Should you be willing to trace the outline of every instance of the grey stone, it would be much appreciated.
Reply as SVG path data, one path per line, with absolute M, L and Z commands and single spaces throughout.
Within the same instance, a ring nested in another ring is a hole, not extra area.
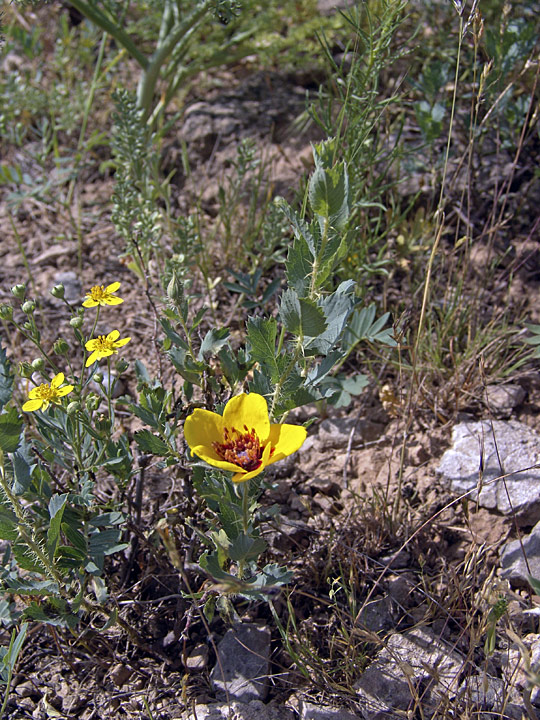
M 412 710 L 419 701 L 425 713 L 433 712 L 440 703 L 444 703 L 456 694 L 458 679 L 463 667 L 464 660 L 458 653 L 425 628 L 416 628 L 401 634 L 392 634 L 385 647 L 353 686 L 359 695 L 361 713 L 366 720 L 386 720 L 390 713 Z
M 526 665 L 530 663 L 531 674 L 534 675 L 540 672 L 540 634 L 530 633 L 521 638 L 523 645 L 523 651 L 528 655 L 526 664 L 523 658 L 522 650 L 514 647 L 509 649 L 502 657 L 502 663 L 503 675 L 508 683 L 515 691 L 528 689 L 532 692 L 530 698 L 533 705 L 540 706 L 540 687 L 535 686 L 530 679 L 531 675 L 527 672 Z
M 485 392 L 486 406 L 498 417 L 509 417 L 512 412 L 525 398 L 525 391 L 520 385 L 514 384 L 509 384 L 505 385 L 490 385 L 486 387 Z
M 208 646 L 200 642 L 191 652 L 186 659 L 186 667 L 191 670 L 202 670 L 208 665 Z
M 481 506 L 498 511 L 505 515 L 515 512 L 522 524 L 532 525 L 540 519 L 540 436 L 525 425 L 516 421 L 483 421 L 460 423 L 454 427 L 452 437 L 453 447 L 444 453 L 437 472 L 449 482 L 451 490 L 457 495 L 468 493 L 468 499 L 477 500 Z
M 217 662 L 211 673 L 210 679 L 218 699 L 232 699 L 247 703 L 252 700 L 264 700 L 268 690 L 268 677 L 270 669 L 270 646 L 271 634 L 269 629 L 265 627 L 247 623 L 238 623 L 226 632 L 217 649 Z
M 301 704 L 301 720 L 358 720 L 362 717 L 344 709 L 333 706 L 321 705 L 303 701 Z
M 507 543 L 502 549 L 500 554 L 502 571 L 502 577 L 509 580 L 512 584 L 529 587 L 528 578 L 529 574 L 536 578 L 540 578 L 540 521 L 533 528 L 530 534 L 522 537 L 521 540 L 517 539 Z
M 344 417 L 342 418 L 328 418 L 322 421 L 319 427 L 317 448 L 320 450 L 337 449 L 346 449 L 352 437 L 352 443 L 351 447 L 356 447 L 375 440 L 381 437 L 384 428 L 381 424 L 366 420 L 360 420 L 350 417 Z
M 359 612 L 356 623 L 361 629 L 365 629 L 371 632 L 378 633 L 391 629 L 395 624 L 392 612 L 392 603 L 389 597 L 382 597 L 369 601 Z
M 188 711 L 181 716 L 183 720 L 294 720 L 295 714 L 289 708 L 266 705 L 261 700 L 254 700 L 246 704 L 233 701 L 230 703 L 215 703 L 207 704 L 199 703 L 195 705 L 194 711 Z
M 507 683 L 501 679 L 482 674 L 469 676 L 462 683 L 455 699 L 455 707 L 464 709 L 469 713 L 474 713 L 474 717 L 480 720 L 492 720 L 494 712 L 498 715 L 503 712 L 505 718 L 510 718 L 514 720 L 522 720 L 522 711 L 519 705 L 508 701 L 509 688 Z
M 55 274 L 54 279 L 55 284 L 62 284 L 64 287 L 64 297 L 69 303 L 74 304 L 79 302 L 83 296 L 83 291 L 81 282 L 76 272 L 72 271 L 63 271 Z M 57 298 L 53 298 L 55 302 L 62 303 L 63 301 Z

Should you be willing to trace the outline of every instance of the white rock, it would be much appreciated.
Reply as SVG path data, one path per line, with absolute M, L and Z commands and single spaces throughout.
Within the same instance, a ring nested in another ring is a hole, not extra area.
M 470 500 L 478 500 L 481 506 L 498 511 L 505 515 L 515 512 L 523 524 L 535 524 L 540 518 L 540 436 L 525 425 L 516 421 L 483 421 L 460 423 L 454 427 L 452 435 L 453 447 L 444 453 L 437 472 L 449 482 L 451 490 L 458 496 L 467 493 Z

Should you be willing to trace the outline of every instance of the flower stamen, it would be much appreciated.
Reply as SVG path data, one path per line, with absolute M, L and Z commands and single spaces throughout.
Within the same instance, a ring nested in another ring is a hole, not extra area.
M 248 473 L 260 467 L 263 449 L 259 439 L 254 428 L 249 429 L 244 424 L 244 432 L 240 432 L 236 428 L 224 429 L 224 443 L 213 442 L 212 445 L 216 453 L 224 460 L 232 463 L 242 468 Z

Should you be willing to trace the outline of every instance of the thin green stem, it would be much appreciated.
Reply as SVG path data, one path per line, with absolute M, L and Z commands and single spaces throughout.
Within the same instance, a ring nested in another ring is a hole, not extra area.
M 82 0 L 69 0 L 70 4 L 96 25 L 104 30 L 112 36 L 119 44 L 125 48 L 128 52 L 137 62 L 144 71 L 148 69 L 149 61 L 137 47 L 133 41 L 123 29 L 114 23 L 96 7 Z

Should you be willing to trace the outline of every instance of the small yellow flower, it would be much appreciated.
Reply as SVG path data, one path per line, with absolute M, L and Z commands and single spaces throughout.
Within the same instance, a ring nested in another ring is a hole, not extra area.
M 83 307 L 87 307 L 87 308 L 106 305 L 117 305 L 122 303 L 123 299 L 113 294 L 119 289 L 121 282 L 115 282 L 104 288 L 104 285 L 98 286 L 93 286 L 90 291 L 91 292 L 86 293 L 87 299 L 82 303 Z
M 118 330 L 114 330 L 107 335 L 101 335 L 94 339 L 88 341 L 85 346 L 86 350 L 92 352 L 86 361 L 86 368 L 101 359 L 118 353 L 118 349 L 128 343 L 131 338 L 129 337 L 118 340 L 120 334 Z
M 74 387 L 70 385 L 61 386 L 64 381 L 64 373 L 59 373 L 52 378 L 50 384 L 43 383 L 29 391 L 29 399 L 22 407 L 23 411 L 28 412 L 35 411 L 39 409 L 46 410 L 51 403 L 59 403 L 60 398 L 73 391 Z
M 184 431 L 185 438 L 192 452 L 210 465 L 235 473 L 232 478 L 234 482 L 243 482 L 261 473 L 265 467 L 276 462 L 297 451 L 306 439 L 307 431 L 301 426 L 286 424 L 270 424 L 267 403 L 263 396 L 255 393 L 243 393 L 232 398 L 227 404 L 222 415 L 203 409 L 197 409 L 185 420 Z

